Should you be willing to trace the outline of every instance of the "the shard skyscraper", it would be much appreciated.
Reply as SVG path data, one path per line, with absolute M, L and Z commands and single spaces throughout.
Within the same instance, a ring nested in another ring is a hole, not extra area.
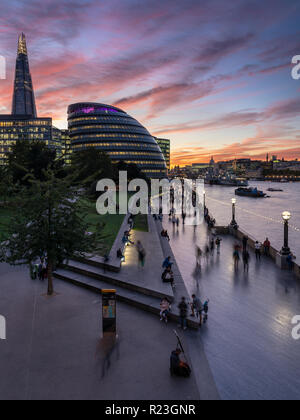
M 13 100 L 12 115 L 23 115 L 30 116 L 35 119 L 37 116 L 33 86 L 29 66 L 26 42 L 25 36 L 23 33 L 19 36 L 18 43 L 18 47 L 16 63 L 15 78 L 14 85 Z

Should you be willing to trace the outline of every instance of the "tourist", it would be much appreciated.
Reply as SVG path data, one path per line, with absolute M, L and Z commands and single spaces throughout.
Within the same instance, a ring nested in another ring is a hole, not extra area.
M 193 317 L 195 316 L 200 318 L 200 325 L 202 325 L 202 314 L 203 306 L 201 301 L 199 298 L 198 299 L 194 293 L 192 296 L 192 301 L 191 306 L 192 312 L 191 316 Z
M 176 218 L 175 213 L 172 218 L 173 229 L 174 228 L 175 229 L 176 222 Z
M 122 261 L 120 262 L 124 262 L 125 260 L 125 256 L 124 256 L 122 251 L 120 247 L 117 252 L 117 258 L 118 258 Z
M 266 256 L 270 256 L 270 250 L 271 244 L 268 238 L 267 237 L 263 245 L 264 247 L 264 252 Z
M 237 271 L 239 267 L 240 257 L 239 248 L 237 247 L 236 246 L 233 254 L 234 264 L 235 271 L 236 269 Z
M 255 250 L 256 260 L 259 260 L 260 262 L 261 258 L 261 250 L 262 244 L 258 241 L 256 241 L 255 244 Z
M 130 234 L 127 230 L 126 232 L 125 230 L 124 235 L 122 239 L 122 243 L 125 245 L 131 244 L 134 245 L 134 241 L 133 243 L 130 239 Z
M 182 214 L 183 226 L 185 224 L 186 214 L 184 211 Z
M 208 264 L 209 260 L 210 253 L 210 249 L 208 245 L 208 243 L 205 248 L 205 256 L 207 264 Z
M 249 271 L 249 265 L 250 255 L 248 251 L 249 250 L 245 250 L 244 252 L 243 250 L 243 258 L 244 268 L 244 272 Z
M 172 288 L 174 288 L 175 287 L 174 282 L 174 274 L 171 268 L 172 267 L 169 267 L 165 269 L 162 275 L 162 278 L 163 282 L 167 283 L 171 283 Z
M 131 215 L 129 215 L 128 222 L 130 229 L 130 231 L 133 227 L 133 216 Z
M 294 267 L 294 261 L 296 258 L 291 252 L 287 257 L 286 262 L 287 260 L 288 269 L 291 271 L 293 271 Z
M 212 238 L 210 242 L 210 251 L 212 256 L 214 256 L 215 248 L 215 242 L 213 238 Z
M 160 321 L 165 321 L 165 323 L 168 323 L 168 315 L 170 311 L 170 304 L 167 298 L 163 298 L 160 304 Z
M 243 252 L 247 250 L 248 240 L 249 240 L 248 236 L 244 235 L 242 242 L 243 244 Z
M 178 217 L 176 219 L 176 224 L 178 230 L 180 222 L 180 221 Z
M 138 241 L 136 247 L 137 247 L 138 255 L 138 259 L 139 265 L 143 268 L 145 264 L 146 251 L 145 250 L 141 242 L 142 241 Z
M 187 313 L 188 307 L 185 300 L 185 297 L 182 297 L 180 304 L 178 306 L 180 314 L 180 324 L 179 326 L 184 330 L 188 329 L 187 328 Z
M 215 243 L 216 243 L 217 250 L 217 254 L 220 255 L 220 251 L 221 245 L 222 238 L 221 240 L 218 236 Z
M 162 267 L 166 269 L 168 268 L 172 268 L 173 263 L 171 262 L 171 258 L 170 256 L 166 258 L 163 263 Z
M 200 266 L 201 268 L 201 261 L 203 253 L 200 247 L 198 246 L 196 246 L 196 262 L 197 266 Z

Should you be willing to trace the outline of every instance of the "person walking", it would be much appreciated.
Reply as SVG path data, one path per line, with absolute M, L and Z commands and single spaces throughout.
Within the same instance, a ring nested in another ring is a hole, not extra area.
M 266 256 L 270 256 L 270 252 L 271 244 L 268 237 L 267 239 L 266 237 L 266 239 L 263 245 L 264 247 L 264 252 Z
M 180 304 L 178 305 L 180 317 L 180 324 L 179 326 L 184 330 L 188 329 L 187 328 L 187 313 L 188 307 L 186 303 L 185 297 L 182 297 Z
M 215 250 L 215 241 L 212 237 L 210 244 L 210 251 L 212 256 L 214 256 Z
M 243 244 L 243 252 L 247 250 L 248 240 L 249 240 L 248 236 L 244 235 L 242 242 Z
M 220 252 L 221 244 L 222 238 L 221 240 L 218 236 L 216 240 L 217 254 L 220 255 Z
M 260 242 L 256 241 L 255 244 L 255 248 L 256 260 L 260 261 L 261 259 L 261 250 L 262 244 Z
M 145 250 L 141 242 L 142 241 L 137 241 L 137 245 L 136 245 L 138 253 L 138 258 L 139 266 L 141 266 L 143 268 L 145 264 L 145 260 L 146 254 Z
M 191 306 L 192 312 L 191 316 L 194 317 L 200 318 L 200 327 L 202 324 L 202 314 L 203 306 L 201 301 L 194 293 L 192 296 L 192 301 Z
M 236 269 L 237 271 L 239 267 L 240 257 L 239 249 L 236 247 L 233 254 L 234 264 L 235 271 Z
M 198 246 L 196 246 L 196 262 L 197 266 L 200 266 L 201 268 L 201 261 L 203 253 L 200 247 Z
M 182 216 L 183 226 L 185 224 L 186 214 L 184 211 L 182 214 Z
M 249 250 L 247 250 L 243 252 L 243 258 L 244 268 L 244 272 L 248 272 L 249 270 L 249 265 L 250 255 L 248 251 Z

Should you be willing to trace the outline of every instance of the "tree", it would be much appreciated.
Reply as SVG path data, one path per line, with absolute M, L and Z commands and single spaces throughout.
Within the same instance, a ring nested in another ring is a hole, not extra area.
M 113 166 L 110 158 L 107 154 L 100 150 L 94 148 L 90 148 L 85 150 L 80 151 L 72 153 L 70 171 L 78 173 L 77 180 L 86 186 L 89 186 L 94 183 L 98 181 L 102 178 L 107 178 L 111 179 L 113 176 Z
M 55 171 L 49 169 L 43 172 L 43 181 L 36 179 L 29 175 L 28 181 L 29 187 L 24 187 L 16 198 L 17 202 L 16 211 L 9 230 L 9 239 L 4 243 L 0 244 L 0 261 L 15 265 L 27 264 L 31 267 L 39 259 L 46 257 L 48 270 L 48 294 L 53 295 L 53 282 L 52 273 L 55 266 L 75 256 L 83 256 L 87 253 L 94 253 L 97 249 L 97 245 L 100 241 L 101 229 L 100 224 L 95 234 L 87 234 L 88 226 L 85 220 L 85 209 L 77 193 L 76 188 L 72 187 L 74 180 L 73 175 L 62 179 L 57 178 Z
M 23 140 L 19 140 L 12 148 L 12 150 L 8 157 L 8 168 L 12 176 L 14 183 L 20 183 L 23 185 L 28 185 L 28 181 L 25 181 L 24 178 L 28 172 L 33 174 L 34 178 L 40 180 L 44 180 L 44 171 L 49 167 L 59 169 L 57 168 L 62 168 L 63 162 L 56 160 L 56 151 L 48 147 L 44 142 Z
M 129 164 L 123 161 L 121 161 L 114 165 L 114 177 L 116 182 L 118 182 L 119 176 L 119 172 L 121 171 L 125 171 L 127 172 L 128 180 L 130 181 L 134 179 L 143 179 L 147 181 L 149 181 L 147 177 L 142 171 L 136 164 Z

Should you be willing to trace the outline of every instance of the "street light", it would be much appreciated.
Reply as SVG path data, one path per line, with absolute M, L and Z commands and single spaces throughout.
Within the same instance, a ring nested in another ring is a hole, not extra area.
M 232 198 L 231 203 L 232 201 L 232 219 L 231 226 L 237 227 L 235 226 L 237 226 L 236 217 L 236 202 L 237 202 L 236 198 Z
M 287 211 L 286 211 L 282 213 L 282 217 L 284 221 L 284 245 L 281 252 L 283 256 L 284 255 L 289 255 L 291 252 L 289 246 L 289 221 L 291 217 L 291 213 Z

